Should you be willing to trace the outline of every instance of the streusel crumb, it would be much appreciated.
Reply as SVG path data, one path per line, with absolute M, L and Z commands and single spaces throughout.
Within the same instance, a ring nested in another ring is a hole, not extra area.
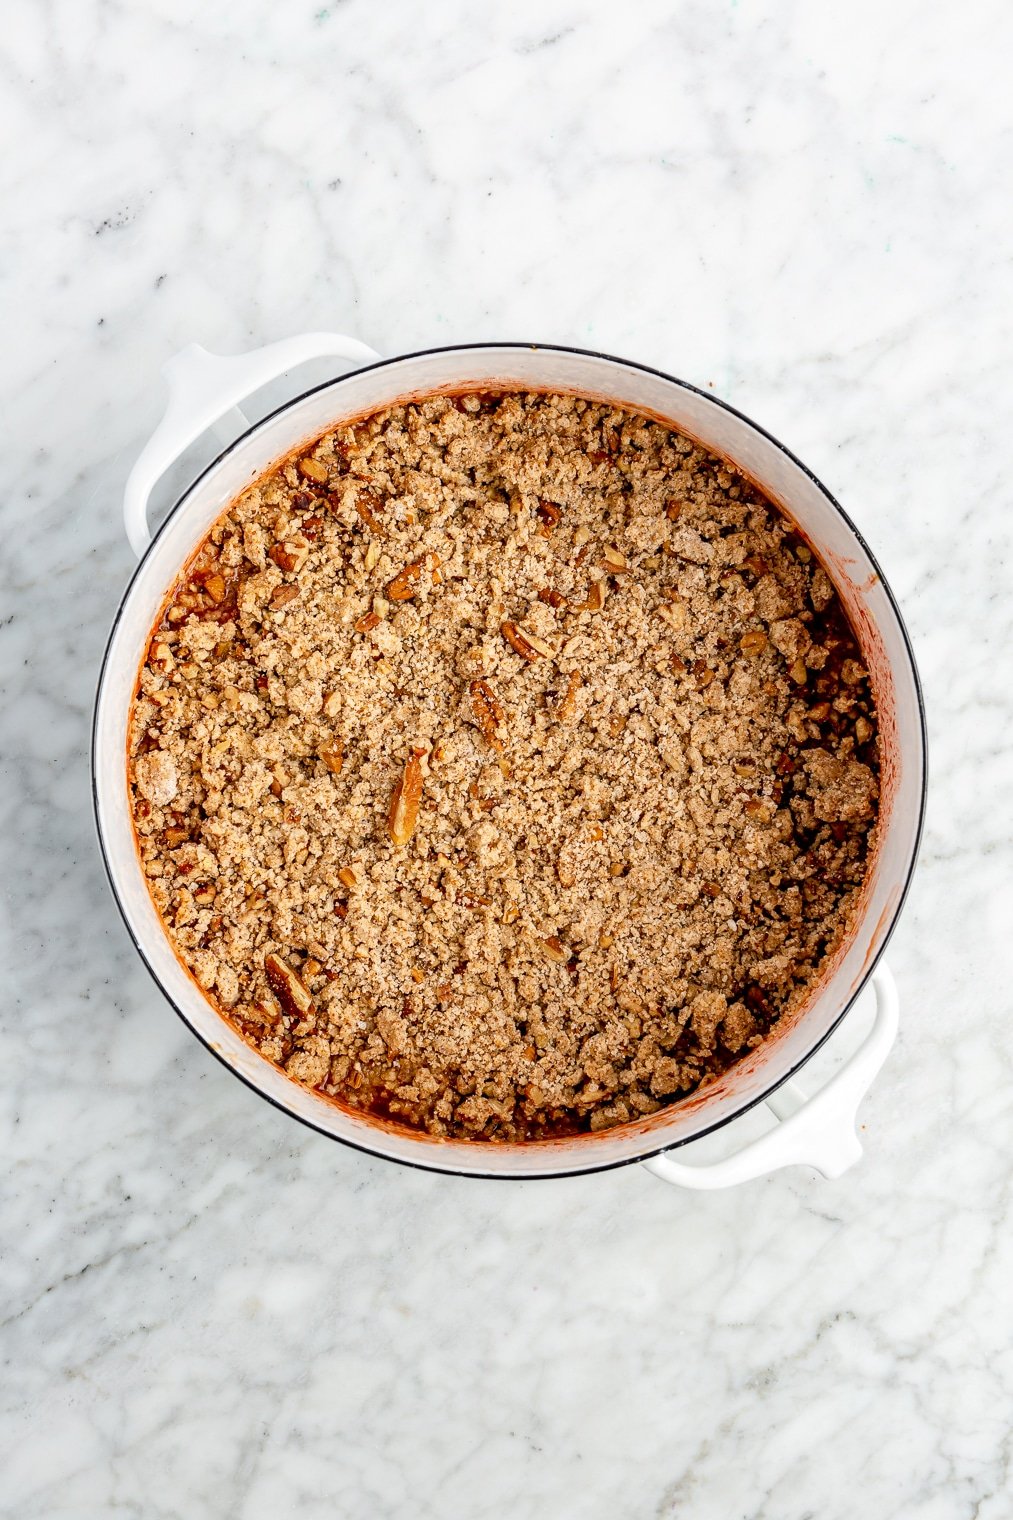
M 877 727 L 868 673 L 829 576 L 791 524 L 734 469 L 661 423 L 574 396 L 509 393 L 425 398 L 335 429 L 253 485 L 220 517 L 153 629 L 133 711 L 129 765 L 136 832 L 152 895 L 178 953 L 212 1001 L 251 1044 L 295 1079 L 343 1102 L 443 1136 L 514 1141 L 617 1125 L 677 1100 L 725 1069 L 803 1002 L 821 964 L 847 934 L 873 839 L 877 805 Z

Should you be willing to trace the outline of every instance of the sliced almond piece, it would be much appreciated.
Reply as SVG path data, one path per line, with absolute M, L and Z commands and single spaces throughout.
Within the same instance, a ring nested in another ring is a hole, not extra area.
M 351 889 L 357 885 L 357 879 L 354 870 L 350 867 L 343 867 L 338 870 L 337 874 L 338 878 L 346 888 Z
M 488 683 L 480 677 L 469 684 L 469 692 L 473 713 L 486 740 L 492 749 L 502 753 L 504 745 L 497 731 L 504 721 L 504 712 L 502 707 Z
M 390 839 L 398 847 L 406 846 L 415 831 L 423 787 L 423 775 L 420 761 L 426 750 L 413 750 L 406 763 L 404 771 L 393 792 L 388 812 L 387 826 Z
M 268 982 L 286 1013 L 294 1017 L 303 1018 L 315 1011 L 313 1000 L 308 990 L 293 969 L 278 954 L 270 953 L 265 957 L 264 966 Z

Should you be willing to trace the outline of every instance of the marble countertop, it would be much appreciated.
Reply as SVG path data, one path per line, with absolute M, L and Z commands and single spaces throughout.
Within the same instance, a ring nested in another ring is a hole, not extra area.
M 14 6 L 2 39 L 4 159 L 0 614 L 4 994 L 0 1110 L 7 1175 L 0 1206 L 0 1514 L 23 1520 L 560 1516 L 575 1520 L 848 1519 L 1002 1520 L 1013 1511 L 1013 1010 L 1003 953 L 1011 937 L 1011 331 L 1008 73 L 1013 17 L 995 0 L 944 7 L 862 0 L 845 7 L 649 0 L 614 11 L 576 0 L 503 6 L 336 3 L 218 7 L 184 0 Z M 678 1192 L 637 1168 L 585 1179 L 509 1185 L 398 1170 L 307 1133 L 244 1089 L 190 1037 L 150 984 L 113 909 L 93 840 L 86 753 L 96 666 L 131 563 L 118 515 L 125 474 L 163 405 L 159 365 L 185 342 L 231 353 L 313 327 L 350 331 L 387 352 L 487 337 L 569 342 L 628 355 L 710 387 L 784 438 L 834 491 L 874 546 L 907 616 L 924 677 L 932 737 L 932 795 L 921 868 L 889 957 L 902 995 L 902 1035 L 862 1111 L 865 1159 L 836 1184 L 797 1169 L 713 1196 Z

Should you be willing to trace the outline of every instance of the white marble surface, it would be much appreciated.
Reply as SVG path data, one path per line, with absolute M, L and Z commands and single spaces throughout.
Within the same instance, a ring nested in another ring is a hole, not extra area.
M 1011 332 L 1008 66 L 1013 20 L 999 0 L 801 6 L 780 0 L 517 3 L 211 5 L 190 0 L 12 0 L 0 41 L 3 87 L 2 626 L 3 1008 L 0 1513 L 18 1520 L 513 1516 L 649 1520 L 843 1520 L 850 1516 L 1001 1520 L 1013 1513 L 1013 1029 L 1007 953 L 1011 937 Z M 709 385 L 787 440 L 841 498 L 874 545 L 907 613 L 925 678 L 933 741 L 933 796 L 921 870 L 891 956 L 903 998 L 903 1036 L 863 1110 L 867 1157 L 837 1185 L 794 1171 L 717 1196 L 688 1196 L 637 1170 L 574 1181 L 489 1185 L 394 1169 L 307 1134 L 238 1085 L 186 1034 L 141 970 L 110 903 L 93 840 L 85 756 L 93 682 L 111 615 L 131 567 L 117 515 L 126 470 L 161 408 L 158 365 L 191 339 L 227 353 L 317 326 L 349 330 L 387 351 L 486 337 L 535 338 L 606 347 Z

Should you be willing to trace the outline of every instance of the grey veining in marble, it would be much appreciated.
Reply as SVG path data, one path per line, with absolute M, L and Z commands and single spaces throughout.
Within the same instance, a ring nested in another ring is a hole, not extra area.
M 1013 291 L 1010 284 L 1011 12 L 998 1 L 799 6 L 778 0 L 408 5 L 407 0 L 220 6 L 190 0 L 12 0 L 0 40 L 3 153 L 0 708 L 4 996 L 0 1096 L 5 1168 L 0 1246 L 0 1514 L 21 1520 L 560 1516 L 572 1520 L 1004 1519 L 1013 1512 L 1013 1109 L 1011 761 Z M 932 734 L 932 802 L 920 874 L 890 954 L 903 1002 L 901 1040 L 862 1110 L 866 1158 L 836 1185 L 793 1171 L 723 1194 L 691 1197 L 635 1169 L 569 1182 L 487 1185 L 398 1170 L 306 1133 L 239 1085 L 186 1034 L 141 969 L 110 902 L 92 837 L 86 755 L 93 685 L 109 621 L 132 566 L 118 517 L 125 473 L 162 405 L 158 366 L 184 342 L 232 353 L 300 330 L 349 330 L 387 352 L 482 337 L 533 338 L 607 348 L 709 385 L 785 439 L 824 479 L 871 541 L 904 606 L 924 675 Z

